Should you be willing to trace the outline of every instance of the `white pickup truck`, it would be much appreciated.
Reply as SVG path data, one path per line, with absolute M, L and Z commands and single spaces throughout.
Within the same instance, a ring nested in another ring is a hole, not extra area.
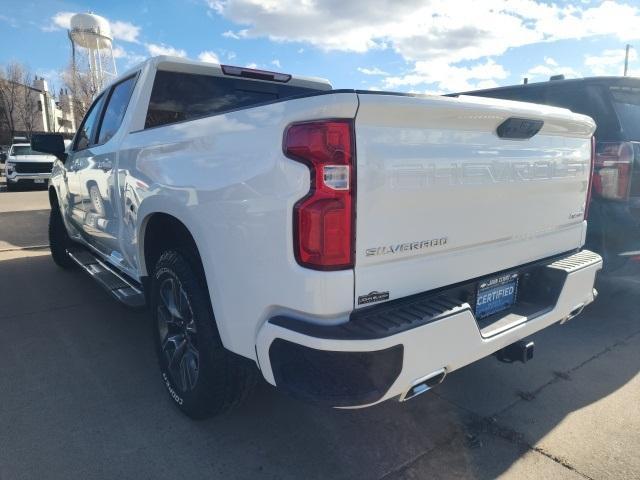
M 597 254 L 581 249 L 584 242 L 592 160 L 593 120 L 564 109 L 491 99 L 456 98 L 331 89 L 328 81 L 157 56 L 125 74 L 98 96 L 66 152 L 61 137 L 52 134 L 34 136 L 33 149 L 56 155 L 49 191 L 51 207 L 50 238 L 52 257 L 61 267 L 81 266 L 124 304 L 150 308 L 162 379 L 172 399 L 188 416 L 199 418 L 226 410 L 244 397 L 260 373 L 268 382 L 298 398 L 334 407 L 364 407 L 395 397 L 403 401 L 429 389 L 450 372 L 493 353 L 508 361 L 532 356 L 531 344 L 520 341 L 539 330 L 574 317 L 595 298 L 594 279 L 603 262 Z
M 33 151 L 29 143 L 13 143 L 9 149 L 5 163 L 5 172 L 6 186 L 8 191 L 14 190 L 18 185 L 28 183 L 45 186 L 50 177 L 53 163 L 55 159 L 54 155 L 43 154 L 37 151 Z

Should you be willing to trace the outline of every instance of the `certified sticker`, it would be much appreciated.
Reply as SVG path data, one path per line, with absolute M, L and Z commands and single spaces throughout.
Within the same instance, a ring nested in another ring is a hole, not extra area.
M 367 304 L 383 301 L 389 300 L 389 291 L 383 292 L 372 291 L 369 294 L 358 297 L 358 305 L 362 305 Z

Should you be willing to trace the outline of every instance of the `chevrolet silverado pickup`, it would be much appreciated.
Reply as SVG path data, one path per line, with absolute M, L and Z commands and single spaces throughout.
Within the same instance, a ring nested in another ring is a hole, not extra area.
M 49 180 L 55 156 L 44 154 L 32 150 L 29 143 L 14 143 L 9 149 L 5 164 L 5 174 L 7 190 L 12 191 L 19 185 L 32 184 L 45 186 Z
M 467 97 L 453 98 L 335 89 L 325 80 L 156 56 L 123 75 L 97 96 L 68 149 L 57 134 L 33 136 L 32 148 L 57 156 L 49 186 L 51 213 L 49 232 L 52 258 L 62 268 L 81 267 L 124 305 L 149 308 L 162 381 L 175 405 L 194 419 L 228 410 L 246 396 L 258 376 L 299 399 L 339 408 L 365 407 L 393 398 L 404 401 L 430 389 L 449 373 L 493 353 L 506 360 L 514 360 L 514 345 L 525 344 L 520 353 L 530 356 L 528 336 L 548 326 L 571 319 L 595 299 L 594 280 L 603 260 L 584 248 L 592 162 L 593 120 L 565 109 L 509 101 Z

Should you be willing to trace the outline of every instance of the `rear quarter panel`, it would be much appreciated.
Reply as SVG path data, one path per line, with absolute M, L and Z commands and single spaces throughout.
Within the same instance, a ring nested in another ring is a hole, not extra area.
M 149 216 L 157 212 L 167 213 L 179 219 L 192 233 L 202 258 L 214 311 L 224 346 L 248 358 L 255 358 L 255 338 L 260 325 L 274 314 L 289 312 L 316 322 L 335 321 L 353 309 L 353 271 L 318 272 L 300 267 L 293 256 L 292 213 L 294 204 L 308 192 L 310 179 L 307 167 L 284 157 L 282 150 L 283 131 L 290 122 L 327 118 L 354 118 L 357 108 L 357 96 L 353 93 L 338 93 L 296 99 L 131 133 L 123 142 L 118 161 L 118 181 L 124 216 L 122 238 L 128 240 L 122 248 L 129 262 L 138 266 L 142 276 L 149 273 L 144 258 L 144 227 Z

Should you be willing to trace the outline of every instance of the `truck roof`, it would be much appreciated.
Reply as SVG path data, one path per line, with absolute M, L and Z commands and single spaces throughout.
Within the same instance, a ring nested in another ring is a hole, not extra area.
M 493 92 L 534 89 L 565 85 L 576 86 L 590 84 L 623 85 L 634 86 L 640 86 L 640 77 L 604 76 L 589 77 L 570 79 L 551 79 L 544 81 L 513 85 L 455 93 L 447 94 L 447 96 L 466 95 L 473 95 L 479 92 Z
M 114 83 L 148 66 L 155 69 L 162 70 L 177 71 L 187 73 L 211 74 L 218 76 L 231 76 L 242 77 L 257 81 L 263 81 L 267 83 L 285 83 L 292 86 L 321 90 L 331 90 L 332 86 L 327 79 L 279 73 L 279 72 L 266 71 L 242 67 L 236 67 L 199 61 L 173 56 L 162 55 L 150 58 L 128 70 L 124 73 L 118 76 Z M 236 75 L 232 75 L 228 73 L 231 69 L 256 74 L 255 76 Z M 278 81 L 267 79 L 265 74 L 271 74 L 280 76 L 287 79 Z M 263 78 L 259 78 L 261 73 Z

